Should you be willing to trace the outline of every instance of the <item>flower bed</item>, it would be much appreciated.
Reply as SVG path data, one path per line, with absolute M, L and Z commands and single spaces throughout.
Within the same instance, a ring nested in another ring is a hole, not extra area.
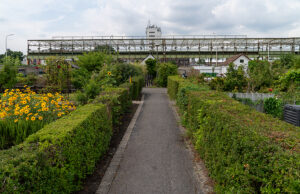
M 65 100 L 63 96 L 58 93 L 54 94 L 49 93 L 47 94 L 36 94 L 35 92 L 31 91 L 29 87 L 27 87 L 22 90 L 16 89 L 6 90 L 2 97 L 0 101 L 0 149 L 4 149 L 16 144 L 23 142 L 26 137 L 34 133 L 40 129 L 46 124 L 51 122 L 67 114 L 76 108 L 73 104 L 66 100 Z

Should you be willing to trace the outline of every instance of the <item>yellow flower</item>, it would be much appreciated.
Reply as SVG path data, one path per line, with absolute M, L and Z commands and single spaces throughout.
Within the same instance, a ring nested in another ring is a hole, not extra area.
M 34 121 L 37 119 L 33 116 L 32 118 L 31 116 L 31 120 Z
M 63 115 L 60 113 L 58 113 L 57 116 L 60 117 Z
M 27 114 L 29 113 L 29 110 L 25 110 L 24 113 Z
M 15 119 L 14 121 L 15 123 L 18 122 L 18 119 Z
M 26 121 L 30 120 L 29 119 L 29 117 L 26 117 Z
M 107 73 L 108 76 L 111 76 L 111 72 L 109 70 Z
M 50 93 L 48 93 L 47 95 L 48 97 L 52 97 L 54 96 Z
M 50 109 L 47 107 L 46 106 L 45 111 L 48 111 Z
M 46 105 L 46 103 L 43 103 L 41 105 L 43 109 Z
M 23 102 L 22 100 L 22 104 L 26 104 L 27 103 L 25 99 Z
M 43 120 L 43 117 L 41 116 L 40 115 L 38 119 L 40 120 Z

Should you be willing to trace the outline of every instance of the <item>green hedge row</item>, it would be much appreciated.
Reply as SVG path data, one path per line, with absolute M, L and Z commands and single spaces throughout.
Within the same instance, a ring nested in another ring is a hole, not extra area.
M 131 97 L 129 92 L 129 88 L 107 88 L 98 95 L 93 102 L 94 103 L 102 103 L 107 105 L 111 111 L 113 125 L 119 125 L 122 116 L 129 108 L 132 104 L 132 102 Z
M 144 77 L 142 76 L 134 76 L 136 77 L 132 77 L 132 83 L 124 83 L 119 86 L 122 87 L 129 88 L 129 92 L 132 100 L 138 100 L 141 94 L 142 88 L 143 88 L 145 84 Z
M 95 164 L 108 149 L 113 131 L 113 125 L 118 125 L 123 114 L 127 111 L 131 104 L 131 99 L 139 95 L 142 86 L 141 81 L 133 81 L 133 83 L 121 88 L 105 88 L 103 92 L 90 104 L 83 106 L 66 116 L 58 120 L 47 125 L 42 129 L 36 133 L 30 136 L 21 144 L 0 152 L 0 193 L 69 193 L 77 190 L 81 188 L 81 182 L 87 175 L 93 172 Z
M 90 104 L 81 107 L 68 115 L 56 121 L 51 123 L 36 133 L 28 137 L 23 143 L 8 150 L 0 152 L 0 193 L 69 193 L 79 189 L 81 185 L 81 180 L 85 178 L 86 174 L 92 174 L 96 161 L 107 151 L 112 133 L 112 122 L 106 106 L 101 104 Z
M 178 87 L 180 82 L 184 82 L 186 80 L 181 77 L 177 75 L 175 76 L 169 76 L 168 78 L 168 82 L 167 86 L 168 92 L 169 97 L 173 100 L 176 99 L 178 90 Z
M 212 91 L 205 90 L 206 86 L 198 88 L 202 91 L 197 91 L 191 82 L 189 86 L 195 90 L 188 92 L 182 97 L 180 97 L 180 83 L 171 83 L 176 79 L 168 78 L 171 80 L 170 90 L 173 94 L 177 92 L 177 104 L 179 99 L 185 98 L 187 106 L 179 106 L 187 128 L 197 151 L 205 162 L 206 167 L 209 169 L 210 175 L 216 182 L 216 192 L 221 193 L 298 193 L 300 190 L 300 128 L 294 126 L 274 118 L 269 115 L 258 112 L 228 97 L 226 94 Z

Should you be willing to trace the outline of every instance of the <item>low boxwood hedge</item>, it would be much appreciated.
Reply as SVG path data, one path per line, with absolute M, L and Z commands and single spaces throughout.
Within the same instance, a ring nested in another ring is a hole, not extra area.
M 0 193 L 68 193 L 80 189 L 82 180 L 88 174 L 92 173 L 96 162 L 106 151 L 109 145 L 112 133 L 112 121 L 106 106 L 101 104 L 90 104 L 81 107 L 68 115 L 48 125 L 36 133 L 30 136 L 21 144 L 10 149 L 0 152 Z
M 185 123 L 196 149 L 204 161 L 207 168 L 209 169 L 210 175 L 216 182 L 216 193 L 298 193 L 300 190 L 300 128 L 291 125 L 269 115 L 261 113 L 230 98 L 226 94 L 214 91 L 205 91 L 202 87 L 201 91 L 191 91 L 186 94 L 187 106 L 181 106 L 181 112 L 185 112 Z M 194 87 L 191 82 L 190 88 Z M 175 87 L 171 87 L 173 92 Z M 177 99 L 181 97 L 177 94 Z

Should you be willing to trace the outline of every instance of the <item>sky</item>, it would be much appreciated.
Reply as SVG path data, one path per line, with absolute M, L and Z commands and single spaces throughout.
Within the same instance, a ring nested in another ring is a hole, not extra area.
M 153 0 L 149 1 L 143 0 L 0 0 L 0 54 L 5 52 L 5 43 L 6 35 L 11 34 L 15 35 L 8 37 L 8 48 L 17 51 L 21 51 L 27 54 L 27 40 L 32 39 L 46 39 L 55 36 L 63 36 L 67 35 L 78 36 L 109 36 L 113 35 L 144 36 L 148 21 L 161 27 L 163 35 L 199 35 L 214 34 L 223 35 L 227 34 L 232 35 L 246 35 L 250 37 L 289 37 L 296 36 L 300 37 L 300 0 Z

